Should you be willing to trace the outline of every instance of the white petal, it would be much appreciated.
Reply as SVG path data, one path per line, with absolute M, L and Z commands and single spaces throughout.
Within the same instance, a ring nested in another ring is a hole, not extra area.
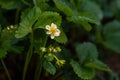
M 57 28 L 57 25 L 53 23 L 50 25 L 55 28 Z
M 50 26 L 48 25 L 47 24 L 45 28 L 48 30 L 50 30 Z
M 47 31 L 46 34 L 51 34 L 51 32 Z
M 54 39 L 55 36 L 53 35 L 49 36 L 52 38 L 50 39 Z
M 55 33 L 54 36 L 59 36 L 60 34 L 59 33 Z
M 59 29 L 56 30 L 58 31 L 56 32 L 61 33 Z
M 58 31 L 53 35 L 57 36 L 60 36 L 60 30 L 56 30 Z

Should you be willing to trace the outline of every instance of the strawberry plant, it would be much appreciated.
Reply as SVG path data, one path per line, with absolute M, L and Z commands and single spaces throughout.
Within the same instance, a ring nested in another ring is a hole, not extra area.
M 0 61 L 1 59 L 0 68 L 0 79 L 3 80 L 97 80 L 103 80 L 107 79 L 112 80 L 114 79 L 119 80 L 118 74 L 111 69 L 105 62 L 106 60 L 110 59 L 109 53 L 120 54 L 120 17 L 119 13 L 120 11 L 119 0 L 110 1 L 106 0 L 48 0 L 0 0 Z M 105 73 L 111 76 L 103 77 Z

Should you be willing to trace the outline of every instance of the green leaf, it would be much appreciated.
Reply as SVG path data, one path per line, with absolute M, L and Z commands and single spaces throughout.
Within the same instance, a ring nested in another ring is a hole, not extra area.
M 92 79 L 95 75 L 95 73 L 93 69 L 91 68 L 84 67 L 80 66 L 81 65 L 77 62 L 73 60 L 72 59 L 70 63 L 74 71 L 78 76 L 79 77 L 83 79 Z
M 98 6 L 95 2 L 88 0 L 90 1 L 83 1 L 81 5 L 83 11 L 92 13 L 97 19 L 99 21 L 100 23 L 100 21 L 103 17 L 102 9 L 101 11 L 99 4 Z
M 15 31 L 12 27 L 12 30 L 9 25 L 8 27 L 3 29 L 3 30 L 0 31 L 0 58 L 4 58 L 8 53 L 6 52 L 10 51 L 18 53 L 19 51 L 20 53 L 20 47 L 18 51 L 18 47 L 17 46 L 13 46 L 14 42 L 14 35 Z M 8 28 L 9 28 L 9 29 L 8 30 Z
M 41 28 L 45 29 L 46 24 L 47 25 L 51 25 L 51 23 L 53 23 L 57 25 L 59 27 L 61 23 L 61 16 L 56 12 L 52 12 L 49 11 L 41 13 L 39 18 L 36 24 L 35 23 L 35 28 Z
M 89 42 L 86 42 L 82 44 L 78 44 L 76 47 L 77 54 L 79 59 L 81 62 L 82 63 L 86 62 L 87 61 L 93 61 L 97 59 L 98 57 L 98 52 L 95 45 L 94 44 Z
M 51 9 L 51 7 L 48 3 L 48 0 L 34 0 L 37 2 L 33 4 L 36 5 L 39 7 L 40 7 L 41 11 L 46 11 L 47 9 L 47 11 Z
M 45 44 L 48 36 L 46 35 L 44 30 L 42 29 L 35 29 L 34 32 L 34 47 L 36 52 L 40 55 L 40 51 L 39 53 L 41 47 L 45 47 Z M 41 36 L 41 34 L 42 34 L 42 35 Z
M 30 32 L 33 25 L 40 15 L 41 12 L 39 8 L 37 7 L 35 7 L 29 10 L 26 10 L 21 16 L 21 20 L 20 25 L 17 31 L 16 32 L 15 37 L 17 38 L 21 38 L 25 36 Z
M 86 67 L 94 68 L 100 70 L 111 72 L 111 71 L 107 65 L 102 62 L 98 60 L 94 60 L 96 61 L 92 61 L 85 64 Z
M 45 54 L 44 56 L 47 61 L 53 61 L 54 59 L 53 54 L 51 53 L 47 53 L 49 54 Z
M 82 24 L 87 31 L 91 31 L 92 29 L 91 25 L 87 22 L 81 21 L 81 26 Z
M 6 21 L 5 15 L 4 17 L 1 11 L 0 12 L 0 25 L 1 23 L 0 27 L 1 29 L 1 26 L 5 26 L 7 23 L 7 19 Z
M 115 72 L 113 72 L 109 74 L 110 78 L 109 76 L 109 80 L 120 80 L 119 74 Z
M 66 43 L 67 42 L 67 38 L 65 34 L 62 29 L 63 28 L 60 28 L 61 21 L 61 17 L 58 13 L 54 12 L 43 12 L 39 18 L 37 22 L 38 23 L 36 23 L 34 28 L 40 28 L 45 29 L 46 24 L 47 25 L 51 25 L 51 23 L 53 23 L 57 25 L 58 26 L 58 30 L 59 28 L 61 32 L 60 36 L 56 37 L 55 38 L 56 41 L 60 43 Z
M 10 49 L 12 46 L 11 42 L 14 36 L 14 30 L 9 29 L 9 30 L 6 28 L 1 31 L 0 40 L 0 48 L 2 48 L 4 50 L 1 52 L 6 51 L 10 50 Z
M 114 15 L 112 16 L 115 16 L 116 19 L 120 21 L 120 14 L 119 16 L 120 12 L 119 14 L 120 10 L 120 6 L 119 3 L 120 5 L 120 0 L 114 0 L 113 2 L 112 0 L 110 7 L 109 7 L 111 11 L 112 9 L 112 11 Z
M 92 27 L 89 23 L 92 23 L 97 25 L 101 24 L 99 22 L 93 14 L 84 12 L 85 13 L 81 13 L 78 15 L 74 15 L 70 17 L 67 17 L 68 20 L 78 24 L 80 24 L 88 31 L 89 31 L 93 28 Z
M 1 48 L 0 49 L 0 59 L 5 57 L 7 55 L 7 51 Z
M 0 1 L 0 4 L 2 8 L 10 10 L 10 9 L 14 9 L 22 7 L 22 2 L 18 0 L 19 1 L 15 0 L 8 0 L 4 1 Z
M 17 54 L 23 53 L 21 52 L 25 49 L 24 48 L 20 46 L 16 46 L 12 45 L 9 49 L 9 51 L 13 52 Z
M 56 41 L 60 43 L 66 43 L 68 41 L 67 37 L 63 31 L 64 30 L 60 29 L 61 33 L 60 36 L 56 37 L 55 38 Z
M 115 21 L 110 22 L 105 25 L 104 28 L 104 33 L 103 33 L 106 44 L 110 47 L 109 48 L 118 53 L 120 53 L 120 22 L 115 20 Z
M 79 13 L 79 15 L 74 15 L 70 17 L 67 18 L 68 20 L 73 22 L 76 23 L 80 23 L 81 25 L 81 21 L 84 22 L 89 22 L 94 24 L 99 25 L 100 23 L 97 19 L 93 14 L 86 12 L 82 12 L 84 13 Z
M 29 27 L 23 26 L 19 26 L 18 30 L 16 32 L 15 37 L 17 38 L 21 38 L 25 36 L 30 32 L 31 28 Z
M 0 58 L 4 58 L 7 54 L 7 51 L 12 51 L 12 48 L 14 48 L 13 45 L 12 40 L 14 39 L 14 35 L 15 31 L 12 27 L 12 30 L 9 25 L 8 27 L 3 29 L 3 31 L 1 28 L 0 37 Z M 14 51 L 13 50 L 13 52 L 14 52 Z
M 56 73 L 56 69 L 54 65 L 50 62 L 46 61 L 44 61 L 43 65 L 44 69 L 50 73 L 50 74 L 54 75 Z
M 65 0 L 53 0 L 57 8 L 65 14 L 65 15 L 70 16 L 74 15 L 73 9 L 71 8 L 73 8 L 71 4 L 70 6 L 70 3 Z

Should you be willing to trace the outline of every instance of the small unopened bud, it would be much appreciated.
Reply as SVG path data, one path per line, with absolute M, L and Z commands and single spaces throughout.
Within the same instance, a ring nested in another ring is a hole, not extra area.
M 13 29 L 15 27 L 12 25 L 10 25 L 10 28 Z
M 57 52 L 61 52 L 61 48 L 60 47 L 56 47 Z
M 11 30 L 9 29 L 11 28 L 7 27 L 8 30 Z
M 51 47 L 49 48 L 50 52 L 57 52 L 57 50 L 53 47 Z
M 42 52 L 46 52 L 46 48 L 45 47 L 41 47 L 40 49 Z
M 57 60 L 56 63 L 59 67 L 61 67 L 65 64 L 65 60 Z

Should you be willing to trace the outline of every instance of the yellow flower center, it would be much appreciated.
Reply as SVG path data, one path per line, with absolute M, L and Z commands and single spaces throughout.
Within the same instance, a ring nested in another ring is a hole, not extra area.
M 55 34 L 57 30 L 57 28 L 51 26 L 50 29 L 51 34 Z

